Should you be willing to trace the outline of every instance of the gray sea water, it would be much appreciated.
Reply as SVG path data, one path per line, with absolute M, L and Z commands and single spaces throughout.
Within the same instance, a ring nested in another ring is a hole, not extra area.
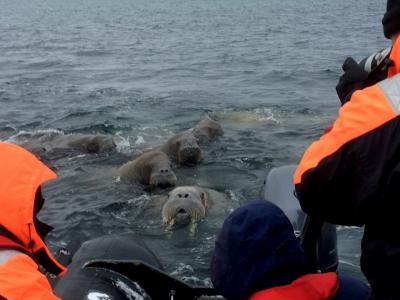
M 233 208 L 260 194 L 265 176 L 271 168 L 298 162 L 306 146 L 321 135 L 323 129 L 335 118 L 339 104 L 335 91 L 343 60 L 350 55 L 360 60 L 374 51 L 390 46 L 382 34 L 381 21 L 386 1 L 304 0 L 152 0 L 68 0 L 0 0 L 0 139 L 13 142 L 41 135 L 80 133 L 110 134 L 117 140 L 118 151 L 108 154 L 88 154 L 54 158 L 51 163 L 59 179 L 46 185 L 44 191 L 47 201 L 40 216 L 56 228 L 49 236 L 48 242 L 53 251 L 75 239 L 85 240 L 105 234 L 136 233 L 144 236 L 169 273 L 191 283 L 209 285 L 209 261 L 215 237 L 224 219 Z M 145 213 L 147 204 L 157 192 L 150 194 L 141 188 L 119 183 L 111 172 L 145 148 L 160 144 L 177 132 L 189 128 L 207 115 L 216 118 L 226 131 L 223 137 L 204 148 L 205 162 L 194 168 L 181 167 L 176 169 L 179 185 L 196 184 L 215 189 L 228 195 L 231 203 L 217 220 L 203 220 L 194 236 L 184 229 L 171 233 L 166 232 L 159 215 L 149 219 Z M 362 229 L 340 227 L 338 231 L 341 268 L 347 273 L 362 277 L 358 267 Z

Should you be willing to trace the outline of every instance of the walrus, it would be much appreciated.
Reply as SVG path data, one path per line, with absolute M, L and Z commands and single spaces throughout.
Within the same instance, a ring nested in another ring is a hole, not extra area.
M 219 207 L 226 211 L 227 201 L 227 197 L 223 194 L 214 190 L 197 186 L 183 186 L 173 189 L 163 201 L 165 201 L 162 208 L 162 218 L 164 223 L 170 226 L 178 227 L 185 226 L 189 224 L 196 224 L 206 216 L 210 209 L 218 210 L 216 209 Z
M 26 142 L 19 145 L 30 152 L 36 156 L 40 158 L 48 158 L 47 153 L 47 149 L 39 144 L 37 143 Z
M 71 134 L 57 137 L 52 142 L 53 148 L 71 148 L 82 152 L 91 153 L 101 153 L 108 152 L 113 150 L 117 147 L 113 138 L 107 135 L 80 134 Z
M 193 127 L 191 131 L 200 143 L 207 142 L 209 142 L 220 136 L 221 136 L 225 133 L 224 132 L 220 124 L 217 122 L 213 120 L 209 119 L 203 119 L 194 127 Z
M 169 157 L 163 152 L 155 150 L 151 150 L 142 154 L 132 161 L 130 161 L 121 166 L 117 171 L 117 175 L 123 180 L 131 183 L 136 182 L 148 186 L 152 189 L 158 186 L 161 187 L 175 186 L 177 179 L 172 169 Z
M 280 123 L 275 117 L 272 110 L 268 109 L 239 110 L 232 110 L 228 109 L 213 115 L 214 118 L 224 123 L 245 124 L 251 125 L 252 124 L 278 124 Z
M 68 151 L 68 149 L 86 153 L 101 153 L 113 151 L 116 147 L 114 140 L 111 136 L 106 135 L 84 134 L 66 134 L 68 135 L 60 134 L 53 134 L 48 136 L 42 136 L 37 139 L 28 140 L 20 143 L 21 146 L 30 151 L 37 153 L 41 156 L 45 153 L 49 153 L 63 149 Z
M 203 158 L 201 150 L 196 138 L 192 133 L 188 131 L 184 131 L 175 135 L 166 142 L 166 143 L 157 149 L 167 154 L 172 160 L 178 164 L 183 165 L 193 165 L 199 163 Z

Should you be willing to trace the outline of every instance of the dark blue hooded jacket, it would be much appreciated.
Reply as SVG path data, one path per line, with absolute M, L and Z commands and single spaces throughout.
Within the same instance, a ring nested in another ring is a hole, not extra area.
M 240 300 L 249 298 L 255 292 L 274 287 L 289 284 L 296 279 L 311 272 L 304 251 L 295 237 L 292 225 L 282 210 L 270 202 L 263 200 L 255 200 L 244 205 L 233 212 L 225 221 L 216 241 L 211 263 L 211 278 L 214 286 L 218 293 L 230 300 Z M 359 288 L 353 285 L 359 281 L 346 281 L 345 286 L 358 289 L 360 295 L 355 297 L 350 293 L 344 294 L 340 287 L 338 293 L 343 295 L 345 300 L 366 299 L 369 290 L 364 283 Z M 340 300 L 336 296 L 334 300 Z
M 281 209 L 269 202 L 262 200 L 255 200 L 235 210 L 226 220 L 217 238 L 211 264 L 212 274 L 212 281 L 216 289 L 229 299 L 245 299 L 254 292 L 275 286 L 289 284 L 295 279 L 309 272 L 306 257 L 294 234 L 292 225 Z

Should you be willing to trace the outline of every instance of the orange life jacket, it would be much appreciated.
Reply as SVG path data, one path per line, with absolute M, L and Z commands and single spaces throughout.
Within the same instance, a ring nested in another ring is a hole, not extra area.
M 8 250 L 8 249 L 20 251 L 24 253 L 30 254 L 29 253 L 29 249 L 26 248 L 22 246 L 18 243 L 7 237 L 0 235 L 0 251 L 3 250 Z
M 336 273 L 332 272 L 327 273 L 317 274 L 308 274 L 299 278 L 288 285 L 275 287 L 260 291 L 252 295 L 248 300 L 286 300 L 290 299 L 301 300 L 326 300 L 333 299 L 339 287 L 339 282 Z
M 47 279 L 42 273 L 38 271 L 38 267 L 37 263 L 29 253 L 29 250 L 12 240 L 4 236 L 0 236 L 0 296 L 9 299 L 49 299 L 47 300 L 59 299 L 54 295 Z
M 34 223 L 34 205 L 36 192 L 41 185 L 47 181 L 56 178 L 56 174 L 41 162 L 31 153 L 16 145 L 0 142 L 0 227 L 12 236 L 11 240 L 18 245 L 5 244 L 3 236 L 3 248 L 17 249 L 19 244 L 22 252 L 27 251 L 28 255 L 23 253 L 15 255 L 0 265 L 0 295 L 9 299 L 56 299 L 54 298 L 36 298 L 30 296 L 42 293 L 51 293 L 51 288 L 46 278 L 38 269 L 38 264 L 44 267 L 47 271 L 56 275 L 62 275 L 66 270 L 62 265 L 57 262 L 36 230 Z M 23 291 L 30 292 L 22 297 L 17 296 Z M 34 261 L 29 255 L 36 259 Z M 26 285 L 26 289 L 21 288 Z
M 26 299 L 49 300 L 60 299 L 53 294 L 52 289 L 45 275 L 42 274 L 38 269 L 38 265 L 32 258 L 25 254 L 19 253 L 12 256 L 4 262 L 0 264 L 0 296 L 10 300 L 15 299 Z M 0 250 L 0 252 L 4 250 Z

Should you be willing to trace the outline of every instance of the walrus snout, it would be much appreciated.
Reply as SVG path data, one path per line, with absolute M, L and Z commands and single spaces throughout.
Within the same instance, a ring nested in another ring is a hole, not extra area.
M 206 209 L 201 200 L 200 195 L 194 195 L 192 190 L 184 191 L 185 187 L 179 187 L 171 192 L 167 201 L 164 205 L 162 211 L 162 216 L 165 223 L 171 226 L 177 227 L 185 226 L 190 223 L 194 224 L 198 222 L 204 218 L 206 213 Z
M 209 119 L 205 119 L 201 121 L 193 128 L 192 132 L 195 137 L 196 137 L 197 141 L 201 143 L 205 142 L 209 142 L 220 136 L 224 134 L 223 130 L 220 124 L 217 122 L 213 120 Z
M 115 150 L 117 146 L 113 138 L 109 136 L 97 136 L 96 138 L 95 136 L 94 143 L 97 144 L 94 148 L 97 152 L 101 153 L 108 152 Z
M 184 226 L 188 225 L 191 221 L 191 216 L 189 212 L 184 208 L 180 208 L 176 213 L 175 218 L 175 225 L 178 226 Z
M 166 168 L 164 169 L 160 169 L 159 173 L 160 172 L 162 174 L 168 174 L 170 171 L 170 169 Z
M 161 169 L 156 173 L 152 174 L 150 180 L 150 186 L 154 186 L 152 187 L 158 186 L 162 188 L 171 187 L 176 185 L 177 181 L 177 180 L 176 176 L 172 170 L 166 169 Z
M 100 146 L 97 142 L 93 140 L 94 141 L 92 141 L 88 143 L 86 148 L 88 153 L 99 153 L 100 151 Z
M 71 139 L 66 141 L 68 146 L 72 147 L 84 152 L 91 153 L 101 153 L 113 151 L 116 147 L 115 141 L 112 137 L 104 135 L 80 135 L 74 136 L 66 136 L 63 138 L 69 138 Z
M 188 164 L 188 165 L 192 164 L 196 164 L 200 162 L 203 159 L 201 150 L 199 146 L 195 147 L 196 146 L 192 147 L 182 147 L 179 152 L 178 155 L 178 163 L 183 164 Z

